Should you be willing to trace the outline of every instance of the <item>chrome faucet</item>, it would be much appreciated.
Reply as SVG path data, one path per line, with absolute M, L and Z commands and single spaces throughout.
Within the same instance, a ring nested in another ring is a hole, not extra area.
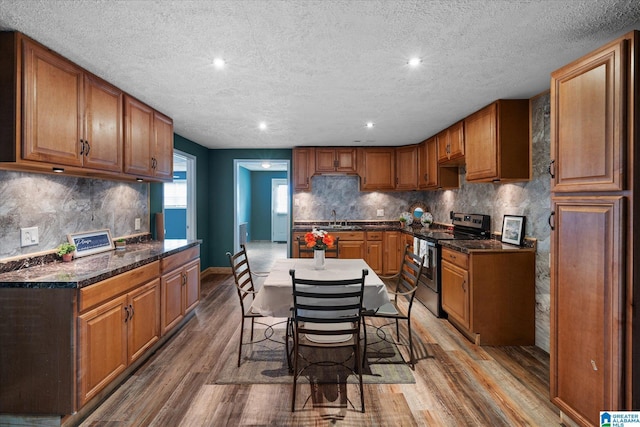
M 337 215 L 335 210 L 334 208 L 331 212 L 331 215 L 333 219 L 333 225 L 335 226 L 337 222 Z

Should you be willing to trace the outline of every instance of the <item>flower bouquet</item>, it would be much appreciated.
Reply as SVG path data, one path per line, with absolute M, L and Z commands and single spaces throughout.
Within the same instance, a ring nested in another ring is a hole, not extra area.
M 314 256 L 315 268 L 319 270 L 324 269 L 325 253 L 325 248 L 334 246 L 334 237 L 323 230 L 314 229 L 312 231 L 305 234 L 305 241 L 307 248 L 314 248 Z
M 310 232 L 307 232 L 304 237 L 307 248 L 312 248 L 315 250 L 324 250 L 328 247 L 332 247 L 334 243 L 334 237 L 329 234 L 324 230 L 319 230 L 315 228 Z

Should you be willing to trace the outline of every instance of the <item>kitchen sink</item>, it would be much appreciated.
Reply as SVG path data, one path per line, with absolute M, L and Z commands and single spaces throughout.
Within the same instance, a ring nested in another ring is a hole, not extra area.
M 334 225 L 329 225 L 325 227 L 324 228 L 328 230 L 361 230 L 362 228 L 361 226 L 355 225 L 343 225 L 338 224 Z

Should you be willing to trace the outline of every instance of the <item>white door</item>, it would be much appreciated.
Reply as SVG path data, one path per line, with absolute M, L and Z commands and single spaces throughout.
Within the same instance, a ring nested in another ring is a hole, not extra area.
M 287 179 L 272 179 L 272 208 L 271 221 L 272 227 L 271 240 L 277 242 L 286 242 L 289 219 L 288 218 L 288 199 L 289 189 Z

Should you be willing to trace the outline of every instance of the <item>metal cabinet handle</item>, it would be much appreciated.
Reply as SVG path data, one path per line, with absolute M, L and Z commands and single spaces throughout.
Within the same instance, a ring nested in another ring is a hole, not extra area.
M 85 156 L 88 156 L 91 148 L 89 141 L 85 141 L 86 147 Z
M 80 139 L 81 147 L 80 156 L 84 155 L 85 143 L 86 142 L 82 139 Z
M 466 282 L 466 280 L 464 280 L 461 285 L 463 290 L 466 292 L 466 286 L 465 288 Z
M 133 317 L 135 313 L 134 310 L 133 306 L 130 303 L 129 307 L 131 312 L 131 317 Z
M 129 308 L 130 307 L 126 306 L 124 308 L 126 314 L 125 317 L 124 322 L 127 323 L 127 321 L 128 321 L 130 317 Z
M 551 178 L 555 178 L 555 170 L 554 163 L 555 165 L 555 160 L 551 160 L 549 165 L 548 168 L 548 172 L 551 177 Z M 552 169 L 553 167 L 553 171 Z
M 552 224 L 552 217 L 556 216 L 555 215 L 555 211 L 552 211 L 549 216 L 548 219 L 548 223 L 552 231 L 555 230 L 555 220 Z

